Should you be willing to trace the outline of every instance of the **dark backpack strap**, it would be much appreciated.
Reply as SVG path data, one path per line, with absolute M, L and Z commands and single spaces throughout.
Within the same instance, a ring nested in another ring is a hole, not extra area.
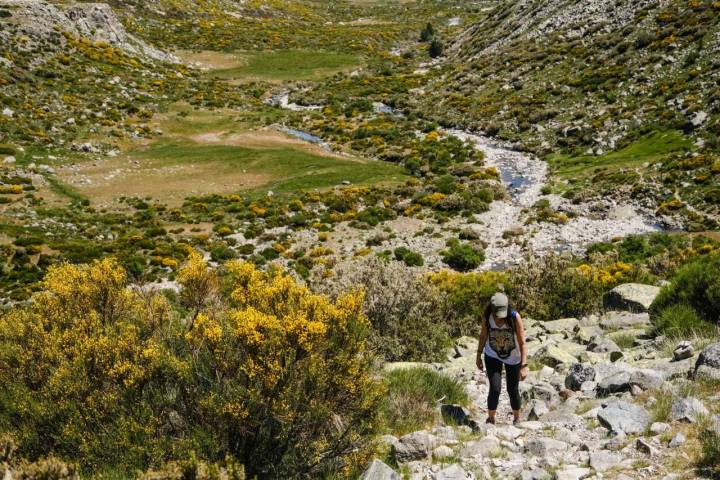
M 511 328 L 515 333 L 517 330 L 516 325 L 518 312 L 514 310 L 510 312 L 510 324 Z

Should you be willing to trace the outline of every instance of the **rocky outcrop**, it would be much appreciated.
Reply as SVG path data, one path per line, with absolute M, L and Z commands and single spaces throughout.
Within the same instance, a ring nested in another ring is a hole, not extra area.
M 650 285 L 634 283 L 626 283 L 618 286 L 606 293 L 603 299 L 604 307 L 609 310 L 622 310 L 639 313 L 647 312 L 660 291 L 660 287 Z
M 148 60 L 168 62 L 178 62 L 177 58 L 151 46 L 126 31 L 108 4 L 100 3 L 59 4 L 35 0 L 0 0 L 0 8 L 10 13 L 8 17 L 0 18 L 0 30 L 11 27 L 26 37 L 25 48 L 63 46 L 67 40 L 62 33 L 66 33 L 74 37 L 86 38 L 94 42 L 104 42 L 129 54 Z

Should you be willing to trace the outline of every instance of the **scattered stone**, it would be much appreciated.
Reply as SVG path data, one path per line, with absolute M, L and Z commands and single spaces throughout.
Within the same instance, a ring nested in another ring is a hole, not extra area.
M 551 478 L 550 474 L 545 470 L 541 468 L 537 468 L 530 470 L 526 470 L 521 473 L 520 478 L 522 480 L 550 480 Z
M 570 466 L 572 467 L 566 467 L 560 470 L 556 471 L 555 476 L 555 480 L 580 480 L 590 476 L 591 470 L 587 468 Z
M 16 158 L 13 156 L 5 156 L 3 160 L 3 163 L 6 164 L 12 164 L 16 163 Z
M 434 480 L 466 480 L 468 476 L 467 472 L 459 465 L 453 464 L 439 471 L 433 476 Z
M 603 334 L 603 330 L 597 325 L 580 326 L 576 332 L 575 339 L 582 344 L 587 344 L 595 337 Z
M 14 114 L 14 112 L 12 109 L 8 108 L 4 108 L 2 112 L 2 115 L 9 118 L 12 118 Z
M 650 423 L 650 417 L 647 411 L 640 406 L 620 400 L 609 402 L 603 409 L 599 411 L 597 417 L 602 426 L 613 432 L 627 434 L 642 433 Z
M 455 355 L 456 357 L 460 357 L 475 356 L 477 352 L 478 348 L 478 339 L 467 336 L 463 336 L 455 341 L 454 347 Z
M 619 347 L 615 342 L 608 338 L 604 337 L 594 337 L 588 345 L 586 350 L 598 353 L 604 353 L 619 352 L 621 351 Z
M 399 462 L 406 462 L 416 460 L 425 459 L 429 457 L 431 451 L 435 448 L 436 442 L 436 438 L 432 435 L 425 431 L 418 431 L 406 435 L 400 438 L 396 444 L 394 444 L 392 450 L 394 458 Z
M 538 420 L 550 411 L 547 406 L 542 400 L 536 399 L 532 399 L 527 402 L 528 414 L 527 419 L 533 421 Z
M 625 447 L 627 442 L 627 438 L 625 434 L 621 432 L 617 432 L 615 436 L 607 441 L 603 444 L 603 448 L 609 451 L 620 451 Z
M 559 402 L 559 398 L 558 393 L 554 387 L 548 383 L 544 382 L 533 385 L 529 392 L 530 396 L 535 399 L 541 400 L 547 404 L 551 406 L 555 405 Z
M 631 385 L 636 385 L 644 390 L 657 389 L 663 386 L 664 380 L 663 375 L 656 370 L 648 369 L 635 369 L 631 371 L 629 381 Z
M 612 330 L 627 329 L 639 327 L 645 328 L 651 326 L 650 318 L 648 313 L 636 313 L 611 311 L 605 313 L 600 320 L 600 326 L 606 330 Z
M 564 350 L 555 345 L 547 345 L 542 347 L 532 355 L 532 359 L 545 365 L 555 368 L 561 365 L 570 365 L 578 362 L 577 358 L 568 353 Z
M 697 422 L 700 416 L 708 415 L 709 413 L 707 409 L 699 399 L 692 397 L 686 398 L 678 398 L 673 401 L 671 409 L 671 416 L 674 421 L 683 421 L 691 423 Z
M 531 454 L 538 457 L 545 457 L 552 453 L 565 451 L 568 447 L 567 443 L 547 437 L 532 438 L 526 443 L 525 448 L 526 451 Z
M 655 456 L 658 454 L 658 450 L 642 438 L 637 438 L 635 444 L 637 450 L 642 452 L 650 456 Z
M 655 422 L 650 426 L 650 430 L 652 433 L 657 435 L 663 433 L 671 428 L 669 424 L 661 422 Z
M 595 377 L 595 370 L 591 365 L 585 364 L 577 363 L 572 365 L 565 379 L 565 386 L 569 389 L 575 391 L 582 390 L 582 385 L 586 382 L 593 381 Z
M 401 480 L 401 476 L 381 460 L 375 459 L 369 466 L 362 475 L 359 480 Z
M 691 342 L 687 341 L 681 341 L 676 347 L 673 352 L 673 361 L 678 361 L 690 358 L 694 355 L 694 348 Z
M 650 369 L 624 369 L 611 374 L 601 379 L 598 383 L 597 391 L 599 395 L 604 396 L 627 391 L 631 391 L 633 386 L 637 386 L 642 390 L 656 389 L 661 387 L 664 382 L 663 376 L 657 371 Z
M 626 371 L 620 371 L 601 380 L 598 384 L 597 390 L 600 395 L 606 396 L 610 394 L 629 390 L 630 386 L 630 372 Z
M 561 334 L 569 336 L 579 327 L 579 320 L 574 318 L 565 318 L 567 319 L 562 319 L 551 321 L 542 322 L 541 325 L 543 329 L 547 332 L 551 334 Z
M 686 440 L 685 436 L 682 432 L 678 432 L 669 443 L 669 447 L 674 448 L 676 448 L 684 444 Z
M 590 393 L 594 393 L 597 388 L 597 383 L 593 381 L 587 381 L 582 383 L 580 387 L 580 391 L 586 394 Z
M 488 435 L 480 440 L 472 441 L 465 444 L 461 450 L 460 455 L 464 457 L 486 456 L 500 447 L 500 443 L 498 439 L 492 435 Z
M 606 293 L 603 299 L 604 307 L 609 310 L 616 310 L 629 311 L 634 313 L 647 312 L 650 306 L 660 292 L 660 287 L 649 285 L 634 283 L 626 283 L 618 286 Z
M 447 458 L 453 456 L 453 449 L 445 445 L 443 445 L 438 447 L 433 451 L 432 455 L 434 459 L 439 459 L 439 460 Z
M 520 429 L 512 425 L 506 425 L 508 426 L 497 427 L 495 434 L 501 439 L 509 441 L 512 441 L 519 437 L 523 434 L 523 430 Z
M 693 126 L 695 127 L 699 127 L 703 125 L 706 121 L 708 118 L 708 113 L 704 111 L 701 110 L 694 113 L 690 120 Z
M 598 451 L 590 454 L 590 458 L 589 462 L 591 467 L 597 472 L 603 472 L 608 470 L 614 467 L 620 462 L 622 458 L 619 454 L 611 452 L 605 451 Z

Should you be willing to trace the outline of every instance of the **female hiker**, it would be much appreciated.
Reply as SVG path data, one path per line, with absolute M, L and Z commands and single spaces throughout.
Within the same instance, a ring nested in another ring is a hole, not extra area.
M 488 413 L 487 423 L 494 424 L 501 388 L 502 369 L 504 365 L 506 376 L 506 382 L 515 424 L 519 422 L 521 404 L 519 390 L 519 382 L 527 377 L 528 373 L 524 326 L 520 315 L 515 311 L 509 309 L 507 295 L 498 292 L 493 295 L 483 317 L 476 363 L 480 371 L 485 370 L 490 384 L 490 388 L 487 401 Z M 484 364 L 481 356 L 484 352 Z

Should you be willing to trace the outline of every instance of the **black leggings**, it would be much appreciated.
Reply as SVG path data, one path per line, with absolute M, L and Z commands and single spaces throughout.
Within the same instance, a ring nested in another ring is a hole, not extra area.
M 490 388 L 487 401 L 488 410 L 496 410 L 498 405 L 502 384 L 502 374 L 503 364 L 505 367 L 507 388 L 510 399 L 511 406 L 513 410 L 520 410 L 521 404 L 519 390 L 519 386 L 521 365 L 508 365 L 497 359 L 484 355 L 485 362 L 486 374 L 490 381 Z

